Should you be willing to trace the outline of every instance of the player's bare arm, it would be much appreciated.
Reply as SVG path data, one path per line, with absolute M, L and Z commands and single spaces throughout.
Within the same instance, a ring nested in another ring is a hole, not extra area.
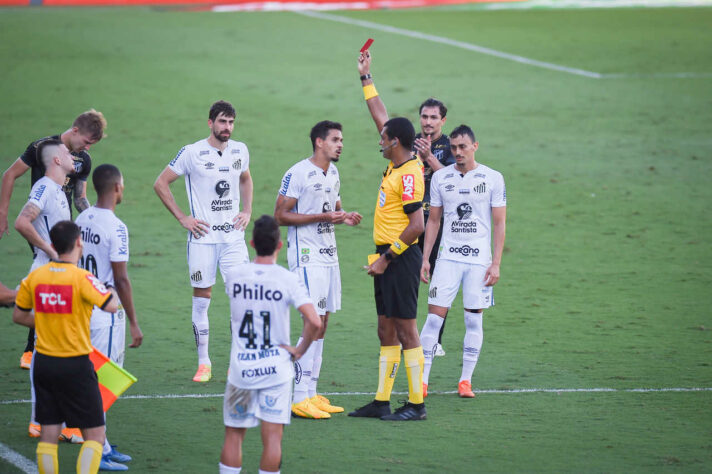
M 376 125 L 378 132 L 380 133 L 384 125 L 389 119 L 385 105 L 378 94 L 376 96 L 367 100 L 366 102 L 372 117 Z M 366 76 L 370 75 L 371 56 L 370 51 L 361 52 L 358 59 L 358 69 L 361 76 Z M 371 78 L 361 80 L 363 87 L 374 84 L 373 79 Z
M 423 259 L 421 269 L 421 281 L 429 284 L 431 267 L 430 264 L 430 256 L 432 252 L 434 243 L 440 228 L 440 224 L 442 213 L 442 207 L 430 207 L 430 217 L 425 228 L 425 233 L 423 251 Z
M 3 174 L 2 183 L 0 190 L 0 240 L 4 234 L 9 234 L 8 216 L 10 199 L 14 188 L 14 183 L 16 179 L 24 174 L 24 173 L 31 168 L 25 164 L 19 157 Z
M 154 190 L 164 205 L 179 222 L 183 227 L 191 232 L 194 237 L 198 238 L 207 234 L 209 230 L 209 225 L 207 222 L 197 219 L 190 215 L 186 215 L 180 208 L 175 200 L 175 198 L 170 189 L 170 184 L 178 179 L 178 175 L 166 167 L 156 180 L 154 184 Z
M 111 287 L 113 288 L 109 288 L 111 295 L 105 305 L 101 307 L 102 310 L 110 313 L 114 313 L 118 311 L 119 303 L 119 299 L 115 288 Z
M 29 328 L 35 328 L 35 323 L 34 312 L 30 311 L 26 311 L 19 308 L 15 306 L 12 317 L 14 323 L 25 326 Z
M 16 297 L 17 291 L 11 289 L 6 286 L 0 281 L 0 306 L 12 307 L 14 303 Z
M 506 226 L 506 207 L 492 207 L 493 234 L 493 260 L 485 275 L 485 282 L 486 286 L 492 286 L 496 284 L 500 277 L 500 266 L 504 247 Z
M 416 240 L 424 231 L 424 219 L 422 207 L 417 210 L 408 214 L 409 223 L 400 235 L 399 238 L 401 241 L 409 246 L 413 244 Z M 369 275 L 373 276 L 376 275 L 383 274 L 388 266 L 389 262 L 385 257 L 386 253 L 391 253 L 392 258 L 397 258 L 397 255 L 393 254 L 390 249 L 389 249 L 372 264 L 366 268 Z
M 33 203 L 27 202 L 18 216 L 15 222 L 15 228 L 31 245 L 44 251 L 52 260 L 56 260 L 58 257 L 56 252 L 51 244 L 42 239 L 32 224 L 34 220 L 38 217 L 41 212 L 41 209 Z
M 295 347 L 286 345 L 279 346 L 286 350 L 292 355 L 292 359 L 295 361 L 302 357 L 311 344 L 316 338 L 322 326 L 322 322 L 312 303 L 307 303 L 297 308 L 302 315 L 304 326 L 302 333 L 302 340 L 299 345 Z
M 133 298 L 132 287 L 127 270 L 127 262 L 111 262 L 112 269 L 116 291 L 122 304 L 129 322 L 130 331 L 132 342 L 129 347 L 135 348 L 141 345 L 143 338 L 142 332 L 138 324 Z
M 242 210 L 233 220 L 234 227 L 239 230 L 245 230 L 250 220 L 252 211 L 253 191 L 253 182 L 249 170 L 243 171 L 240 176 L 240 201 Z
M 75 184 L 73 195 L 73 202 L 76 209 L 81 213 L 86 209 L 90 207 L 90 204 L 86 196 L 86 181 L 81 180 L 77 180 Z
M 298 226 L 321 222 L 329 222 L 335 224 L 343 223 L 346 218 L 346 213 L 342 210 L 312 214 L 304 214 L 293 212 L 292 211 L 297 202 L 297 198 L 292 198 L 281 195 L 278 195 L 275 207 L 274 217 L 279 225 L 284 226 Z
M 344 211 L 345 213 L 345 217 L 343 221 L 346 225 L 353 226 L 357 225 L 361 222 L 362 216 L 358 212 L 354 211 L 348 212 Z M 335 203 L 335 211 L 343 211 L 340 200 Z

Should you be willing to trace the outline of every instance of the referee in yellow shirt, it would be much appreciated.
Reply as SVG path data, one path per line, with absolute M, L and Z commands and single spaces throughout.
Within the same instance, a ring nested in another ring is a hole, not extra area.
M 83 249 L 80 228 L 72 221 L 60 221 L 49 230 L 51 243 L 59 258 L 34 270 L 22 282 L 16 298 L 13 322 L 35 329 L 37 335 L 33 382 L 36 393 L 36 419 L 42 426 L 37 452 L 39 474 L 58 473 L 57 441 L 63 422 L 81 429 L 84 441 L 77 460 L 77 473 L 98 473 L 105 435 L 103 407 L 96 374 L 89 358 L 92 348 L 90 340 L 90 318 L 95 305 L 108 312 L 117 312 L 119 299 L 89 272 L 76 266 Z
M 423 400 L 422 381 L 424 358 L 416 323 L 419 276 L 419 269 L 422 262 L 422 252 L 416 243 L 424 228 L 422 204 L 424 185 L 422 164 L 411 152 L 415 137 L 415 129 L 407 118 L 397 117 L 383 122 L 375 120 L 381 137 L 380 143 L 383 156 L 390 161 L 381 182 L 375 210 L 373 235 L 379 257 L 368 266 L 368 273 L 374 277 L 374 290 L 378 320 L 378 333 L 381 345 L 379 364 L 379 382 L 375 400 L 348 415 L 358 417 L 375 417 L 389 421 L 426 420 L 426 410 Z M 409 383 L 409 396 L 407 402 L 391 414 L 390 407 L 390 396 L 401 358 L 401 347 Z M 361 76 L 365 99 L 373 117 L 387 117 L 384 106 L 369 75 Z M 371 60 L 367 50 L 359 56 L 359 63 Z

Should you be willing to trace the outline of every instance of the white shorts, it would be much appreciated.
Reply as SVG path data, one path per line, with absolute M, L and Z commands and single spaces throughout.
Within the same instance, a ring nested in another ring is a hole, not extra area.
M 216 279 L 216 272 L 218 265 L 224 282 L 227 271 L 236 266 L 248 262 L 249 258 L 246 246 L 244 240 L 239 240 L 229 244 L 200 244 L 192 242 L 188 242 L 187 247 L 187 256 L 191 286 L 195 288 L 208 288 L 214 286 Z
M 126 335 L 125 312 L 122 307 L 120 310 L 113 314 L 114 318 L 112 324 L 108 326 L 102 326 L 90 329 L 91 344 L 107 356 L 111 360 L 121 367 L 123 367 L 125 352 L 125 339 Z M 110 315 L 113 313 L 105 313 Z
M 449 308 L 456 296 L 461 283 L 463 290 L 463 304 L 465 309 L 483 309 L 494 305 L 493 292 L 493 286 L 484 286 L 484 279 L 488 266 L 438 259 L 430 284 L 428 304 Z
M 341 283 L 339 265 L 332 266 L 314 266 L 300 267 L 294 270 L 301 280 L 307 289 L 318 314 L 324 316 L 327 312 L 332 313 L 341 309 Z
M 291 416 L 292 386 L 292 379 L 286 382 L 272 387 L 257 389 L 241 389 L 227 382 L 224 398 L 223 408 L 224 422 L 225 426 L 236 428 L 250 428 L 258 426 L 261 420 L 272 423 L 289 425 Z

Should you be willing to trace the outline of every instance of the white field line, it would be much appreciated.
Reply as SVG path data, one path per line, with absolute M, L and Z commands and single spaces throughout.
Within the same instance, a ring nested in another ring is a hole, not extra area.
M 0 443 L 0 458 L 4 460 L 18 468 L 23 472 L 27 474 L 35 474 L 39 472 L 35 463 L 2 443 Z
M 531 66 L 594 79 L 619 79 L 642 78 L 670 78 L 674 79 L 707 78 L 712 77 L 712 73 L 683 72 L 642 74 L 630 73 L 602 73 L 564 66 L 537 60 L 492 49 L 474 44 L 411 30 L 404 29 L 372 22 L 326 13 L 305 10 L 303 11 L 294 11 L 294 13 L 314 18 L 337 22 L 414 38 L 447 45 Z
M 507 53 L 473 44 L 454 40 L 447 38 L 381 24 L 325 13 L 309 11 L 295 11 L 294 13 L 310 17 L 326 20 L 338 22 L 361 27 L 400 35 L 447 45 L 496 57 L 532 66 L 585 77 L 600 79 L 602 74 L 575 68 L 572 68 L 551 63 L 536 60 L 512 54 Z
M 510 389 L 478 389 L 474 386 L 472 390 L 479 394 L 516 394 L 549 393 L 643 393 L 686 392 L 703 392 L 712 391 L 712 387 L 680 387 L 658 388 L 630 388 L 626 389 L 606 388 L 532 388 Z M 210 394 L 142 394 L 121 396 L 120 399 L 185 399 L 218 398 L 223 397 L 223 393 L 214 393 Z M 324 396 L 346 396 L 375 395 L 375 392 L 357 392 L 321 392 Z M 17 399 L 13 400 L 0 400 L 0 405 L 9 405 L 30 403 L 30 399 Z M 429 394 L 454 394 L 458 391 L 429 391 Z M 395 395 L 407 395 L 409 392 L 391 392 Z

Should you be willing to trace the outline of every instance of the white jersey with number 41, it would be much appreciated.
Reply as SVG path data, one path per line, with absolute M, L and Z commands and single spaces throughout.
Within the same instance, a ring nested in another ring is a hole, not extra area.
M 278 265 L 257 264 L 252 262 L 232 268 L 226 277 L 226 291 L 230 300 L 232 341 L 228 381 L 236 387 L 253 389 L 271 387 L 291 380 L 294 375 L 294 369 L 290 354 L 279 345 L 290 345 L 290 306 L 298 307 L 312 302 L 305 287 L 295 274 Z

